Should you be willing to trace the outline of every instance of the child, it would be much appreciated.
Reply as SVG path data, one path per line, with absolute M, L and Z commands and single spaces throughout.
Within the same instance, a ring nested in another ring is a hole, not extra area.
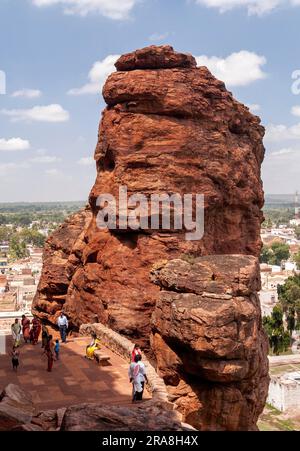
M 59 340 L 57 339 L 56 338 L 54 350 L 55 351 L 56 359 L 57 360 L 59 360 L 59 356 L 60 348 Z
M 11 354 L 12 358 L 12 362 L 13 370 L 16 371 L 17 371 L 19 364 L 19 352 L 16 346 L 13 346 L 13 348 Z

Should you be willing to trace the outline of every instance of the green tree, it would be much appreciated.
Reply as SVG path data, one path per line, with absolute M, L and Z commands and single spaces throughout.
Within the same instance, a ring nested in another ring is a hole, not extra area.
M 290 254 L 289 245 L 283 243 L 277 242 L 276 242 L 271 245 L 271 248 L 273 252 L 273 256 L 270 261 L 270 263 L 276 265 L 281 265 L 282 260 L 288 260 L 290 256 Z
M 0 242 L 5 241 L 9 241 L 10 237 L 12 233 L 11 229 L 10 228 L 3 225 L 4 226 L 0 226 Z
M 268 229 L 272 228 L 273 224 L 271 218 L 266 218 L 263 223 L 262 226 L 262 228 L 268 228 Z
M 289 308 L 287 314 L 286 318 L 287 324 L 287 329 L 289 333 L 290 337 L 290 341 L 291 340 L 292 334 L 295 329 L 296 324 L 295 309 L 293 308 Z
M 19 236 L 15 235 L 11 238 L 10 242 L 9 251 L 9 255 L 12 260 L 15 260 L 27 257 L 29 253 L 27 249 L 26 244 L 24 241 L 20 241 Z
M 282 352 L 286 351 L 290 344 L 290 337 L 289 333 L 284 330 L 283 316 L 283 312 L 281 306 L 277 305 L 272 310 L 271 316 L 265 316 L 263 319 L 263 324 L 266 332 L 268 336 L 269 340 L 270 347 L 275 355 L 279 355 Z
M 300 329 L 300 275 L 295 275 L 288 278 L 282 286 L 278 285 L 277 289 L 279 301 L 282 308 L 286 315 L 288 324 L 290 323 L 290 327 L 287 328 L 291 328 L 293 324 L 293 320 L 289 317 L 294 316 L 294 329 Z
M 260 261 L 261 263 L 265 263 L 269 264 L 269 263 L 273 256 L 274 255 L 273 252 L 268 246 L 264 245 L 262 248 L 260 256 Z
M 34 246 L 39 247 L 43 247 L 45 242 L 45 236 L 36 230 L 32 229 L 27 229 L 27 228 L 22 230 L 19 234 L 20 239 L 24 241 L 27 244 L 31 244 Z

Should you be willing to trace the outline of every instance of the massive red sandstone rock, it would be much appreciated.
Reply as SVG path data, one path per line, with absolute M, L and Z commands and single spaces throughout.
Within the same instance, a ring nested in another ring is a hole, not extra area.
M 240 254 L 258 256 L 261 248 L 260 229 L 262 218 L 263 195 L 260 170 L 264 154 L 262 141 L 264 130 L 258 117 L 252 115 L 246 107 L 235 100 L 222 82 L 218 80 L 204 67 L 197 68 L 193 57 L 176 53 L 168 46 L 151 47 L 122 56 L 116 64 L 118 70 L 109 77 L 102 92 L 108 107 L 103 112 L 95 154 L 97 177 L 90 194 L 91 216 L 86 216 L 77 228 L 77 219 L 73 218 L 51 237 L 46 246 L 43 273 L 34 304 L 34 312 L 53 323 L 60 309 L 64 308 L 73 326 L 98 320 L 137 341 L 148 350 L 151 331 L 151 314 L 155 316 L 152 343 L 159 367 L 168 382 L 173 384 L 171 391 L 189 421 L 207 428 L 216 426 L 216 415 L 225 407 L 220 428 L 253 428 L 266 393 L 266 382 L 256 392 L 253 387 L 259 378 L 249 377 L 249 355 L 243 357 L 240 367 L 220 362 L 221 355 L 209 352 L 211 337 L 204 335 L 202 341 L 208 352 L 206 359 L 202 355 L 200 380 L 189 382 L 191 368 L 182 363 L 178 343 L 174 349 L 169 345 L 157 319 L 157 309 L 161 304 L 160 287 L 150 280 L 149 273 L 162 260 L 177 259 L 184 255 L 193 256 Z M 201 241 L 185 241 L 185 230 L 111 231 L 99 230 L 96 224 L 98 209 L 95 202 L 100 194 L 109 193 L 118 197 L 119 185 L 127 185 L 128 195 L 142 193 L 149 197 L 153 193 L 205 194 L 205 232 Z M 255 314 L 254 326 L 260 330 L 260 315 L 257 308 L 251 310 L 249 302 L 244 302 L 249 311 L 244 316 Z M 222 328 L 229 338 L 236 335 L 236 326 L 225 322 Z M 227 311 L 229 300 L 222 297 L 218 301 L 219 308 L 214 314 Z M 206 380 L 209 390 L 199 390 L 208 374 L 212 374 L 212 381 Z M 249 342 L 249 329 L 245 328 L 241 341 Z M 265 373 L 266 354 L 257 350 L 262 362 Z M 224 344 L 224 361 L 233 360 L 225 354 L 231 346 Z M 65 240 L 70 227 L 72 239 L 66 247 Z M 161 355 L 169 361 L 168 365 L 161 365 Z M 260 335 L 260 345 L 263 350 L 265 337 Z M 257 286 L 249 284 L 256 298 Z M 228 266 L 219 269 L 220 274 L 228 272 Z M 246 411 L 251 403 L 251 410 L 248 421 Z M 238 307 L 238 301 L 234 298 L 232 309 Z M 187 349 L 193 353 L 192 344 L 186 343 Z M 218 390 L 216 384 L 225 384 L 223 390 Z M 236 418 L 231 422 L 227 419 L 231 414 Z M 194 400 L 189 410 L 189 396 Z M 235 373 L 239 380 L 230 380 Z M 217 373 L 222 380 L 215 381 Z M 201 409 L 205 405 L 206 417 Z M 240 266 L 245 264 L 242 256 Z

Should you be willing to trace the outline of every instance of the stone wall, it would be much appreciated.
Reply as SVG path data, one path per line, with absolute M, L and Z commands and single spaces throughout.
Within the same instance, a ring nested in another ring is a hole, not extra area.
M 100 323 L 93 324 L 85 324 L 80 327 L 80 334 L 86 336 L 94 332 L 104 345 L 123 358 L 129 362 L 131 361 L 131 355 L 134 345 L 130 340 Z M 165 407 L 171 410 L 175 407 L 173 405 L 168 399 L 168 393 L 163 379 L 159 377 L 154 368 L 143 353 L 143 362 L 146 368 L 148 380 L 148 388 L 152 396 L 152 401 L 159 403 L 163 403 Z

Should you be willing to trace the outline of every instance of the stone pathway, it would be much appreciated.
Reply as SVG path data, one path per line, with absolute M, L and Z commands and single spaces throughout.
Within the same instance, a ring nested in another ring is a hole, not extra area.
M 129 384 L 127 373 L 128 369 L 128 363 L 108 349 L 102 346 L 103 353 L 111 357 L 109 366 L 98 366 L 95 361 L 90 361 L 84 358 L 86 345 L 91 341 L 89 337 L 71 338 L 67 344 L 61 344 L 61 359 L 54 363 L 52 373 L 46 372 L 47 362 L 46 356 L 42 356 L 41 342 L 35 346 L 28 344 L 22 344 L 20 351 L 20 366 L 17 374 L 11 369 L 11 359 L 9 355 L 0 355 L 0 389 L 2 389 L 9 383 L 20 385 L 23 389 L 31 393 L 37 408 L 41 410 L 54 409 L 80 403 L 102 403 L 106 405 L 131 405 L 131 384 Z M 9 354 L 11 347 L 11 338 L 7 337 L 7 351 Z M 150 399 L 150 395 L 146 391 L 144 399 Z
M 300 355 L 296 354 L 290 354 L 290 355 L 270 356 L 268 357 L 269 359 L 270 366 L 284 365 L 289 364 L 300 364 Z

